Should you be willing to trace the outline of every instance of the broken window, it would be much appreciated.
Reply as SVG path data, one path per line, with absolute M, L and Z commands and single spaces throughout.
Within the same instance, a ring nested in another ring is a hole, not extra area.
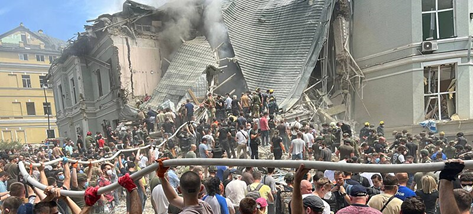
M 97 69 L 96 73 L 97 77 L 98 90 L 99 96 L 100 97 L 104 96 L 103 95 L 102 81 L 101 72 L 100 74 L 100 69 Z
M 65 104 L 64 101 L 65 97 L 62 86 L 60 85 L 58 85 L 58 90 L 60 95 L 59 98 L 61 102 L 60 102 L 61 104 L 60 109 L 64 109 L 65 108 Z
M 146 31 L 147 32 L 151 32 L 152 30 L 152 26 L 150 25 L 139 24 L 135 24 L 135 29 L 142 32 Z
M 450 64 L 446 65 L 430 66 L 424 68 L 424 107 L 425 119 L 444 120 L 449 120 L 452 115 L 456 113 L 456 89 L 455 68 L 455 64 Z
M 71 90 L 73 98 L 72 98 L 74 102 L 75 105 L 77 102 L 77 98 L 76 89 L 75 82 L 73 78 L 70 79 L 71 86 Z
M 454 15 L 453 0 L 422 0 L 422 15 L 423 37 L 423 41 L 430 40 L 434 40 L 454 37 Z

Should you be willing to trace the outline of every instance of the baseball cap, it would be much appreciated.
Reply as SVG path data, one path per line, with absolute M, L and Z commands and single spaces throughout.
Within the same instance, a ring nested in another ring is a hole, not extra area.
M 359 196 L 365 196 L 367 195 L 367 191 L 365 187 L 360 185 L 355 185 L 353 186 L 352 187 L 350 192 L 350 196 L 358 197 Z
M 258 209 L 260 209 L 264 207 L 267 207 L 268 205 L 268 204 L 265 198 L 258 198 L 256 201 Z
M 305 197 L 303 200 L 303 204 L 304 208 L 310 207 L 312 210 L 317 211 L 322 211 L 324 208 L 324 204 L 321 198 L 314 195 L 312 195 Z

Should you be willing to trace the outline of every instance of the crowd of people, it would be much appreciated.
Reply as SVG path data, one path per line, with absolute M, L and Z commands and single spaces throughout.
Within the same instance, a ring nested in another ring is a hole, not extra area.
M 258 89 L 254 92 L 243 93 L 239 99 L 236 95 L 216 96 L 209 94 L 200 107 L 209 111 L 209 117 L 195 122 L 197 106 L 187 99 L 175 113 L 170 109 L 150 109 L 140 112 L 140 121 L 130 126 L 120 125 L 114 129 L 109 126 L 102 132 L 88 132 L 85 138 L 78 136 L 77 143 L 68 138 L 61 144 L 38 148 L 25 147 L 22 151 L 11 150 L 0 153 L 0 198 L 3 213 L 113 213 L 117 207 L 125 205 L 128 213 L 143 213 L 149 200 L 156 214 L 179 213 L 219 214 L 342 213 L 381 213 L 385 214 L 438 213 L 470 213 L 473 194 L 473 173 L 463 169 L 464 163 L 458 160 L 447 162 L 445 169 L 440 172 L 394 173 L 378 173 L 306 169 L 303 164 L 297 169 L 226 166 L 164 166 L 163 162 L 170 158 L 208 158 L 297 160 L 320 161 L 361 164 L 405 164 L 439 162 L 454 159 L 470 160 L 473 156 L 472 148 L 461 132 L 449 141 L 444 133 L 423 132 L 414 134 L 404 130 L 385 137 L 384 122 L 380 121 L 376 127 L 367 122 L 356 136 L 350 124 L 339 122 L 318 124 L 300 120 L 296 117 L 290 121 L 280 115 L 272 89 L 263 93 Z M 25 165 L 30 176 L 48 187 L 42 191 L 28 183 L 19 171 L 19 161 L 26 163 L 39 163 L 41 166 Z M 130 176 L 156 161 L 160 166 L 156 172 L 134 180 Z M 146 149 L 123 152 L 110 162 L 91 164 L 94 160 L 110 157 L 119 150 L 139 147 L 149 145 Z M 60 190 L 85 191 L 84 198 L 71 198 L 60 195 Z M 122 188 L 99 195 L 97 189 L 118 181 Z M 46 166 L 42 163 L 59 158 L 63 160 L 57 164 Z M 70 159 L 86 161 L 90 164 L 71 163 Z

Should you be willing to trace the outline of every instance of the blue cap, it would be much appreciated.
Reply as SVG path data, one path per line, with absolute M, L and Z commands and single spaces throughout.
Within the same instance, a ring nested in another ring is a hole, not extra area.
M 353 197 L 361 196 L 365 196 L 367 195 L 367 191 L 365 187 L 360 185 L 353 185 L 350 190 L 350 196 L 355 196 Z

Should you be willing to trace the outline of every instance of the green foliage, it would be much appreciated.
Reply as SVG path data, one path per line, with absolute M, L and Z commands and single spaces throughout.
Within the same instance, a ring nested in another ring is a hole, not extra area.
M 0 150 L 2 151 L 6 149 L 17 149 L 17 150 L 22 148 L 23 146 L 23 144 L 21 142 L 17 141 L 12 141 L 8 140 L 6 141 L 0 140 Z

